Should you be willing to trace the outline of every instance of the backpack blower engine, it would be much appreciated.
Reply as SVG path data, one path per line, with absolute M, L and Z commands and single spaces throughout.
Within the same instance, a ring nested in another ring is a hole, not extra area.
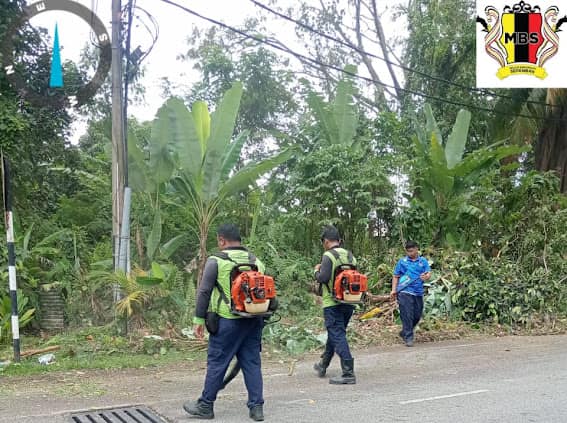
M 236 264 L 231 272 L 231 308 L 232 313 L 243 317 L 252 317 L 262 315 L 271 315 L 275 310 L 277 305 L 276 298 L 276 289 L 274 279 L 271 277 L 259 272 L 257 265 L 248 263 L 246 264 Z
M 342 264 L 337 267 L 335 271 L 335 277 L 332 291 L 333 299 L 339 303 L 352 304 L 362 304 L 364 295 L 368 289 L 367 276 L 359 272 L 353 264 Z

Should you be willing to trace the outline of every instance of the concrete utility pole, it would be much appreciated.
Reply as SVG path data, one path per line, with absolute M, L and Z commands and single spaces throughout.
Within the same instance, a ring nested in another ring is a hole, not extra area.
M 124 136 L 123 102 L 122 47 L 122 22 L 121 18 L 122 13 L 121 0 L 112 0 L 112 64 L 111 69 L 112 91 L 112 226 L 113 248 L 113 261 L 115 271 L 118 267 L 118 258 L 120 246 L 120 232 L 122 216 L 123 200 L 124 174 L 124 148 L 123 144 Z M 119 295 L 119 291 L 115 289 L 114 295 L 115 301 Z

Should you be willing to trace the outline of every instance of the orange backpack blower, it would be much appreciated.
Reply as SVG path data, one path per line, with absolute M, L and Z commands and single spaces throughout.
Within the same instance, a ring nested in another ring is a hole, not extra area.
M 255 258 L 252 254 L 248 254 L 250 263 L 238 263 L 233 260 L 225 252 L 214 254 L 221 259 L 231 261 L 234 265 L 230 273 L 230 302 L 226 298 L 222 289 L 218 286 L 220 292 L 224 302 L 230 307 L 231 313 L 242 317 L 269 316 L 273 314 L 277 308 L 276 290 L 275 283 L 273 278 L 260 272 L 256 264 L 254 264 Z
M 350 263 L 340 264 L 336 267 L 334 274 L 334 278 L 332 290 L 332 295 L 334 300 L 340 303 L 351 304 L 361 304 L 368 289 L 367 276 L 359 272 L 354 264 L 352 264 L 353 258 L 352 254 L 349 250 L 348 257 Z M 330 251 L 333 256 L 338 260 L 340 259 L 339 253 L 332 249 Z
M 258 267 L 254 264 L 236 264 L 231 272 L 231 303 L 233 312 L 242 316 L 242 313 L 255 315 L 267 313 L 271 302 L 276 296 L 276 289 L 274 279 L 259 272 Z M 240 270 L 246 268 L 251 270 Z

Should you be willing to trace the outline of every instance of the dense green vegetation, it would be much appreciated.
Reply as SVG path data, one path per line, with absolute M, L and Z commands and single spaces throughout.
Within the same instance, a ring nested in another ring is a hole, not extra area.
M 43 110 L 24 104 L 18 109 L 17 95 L 0 72 L 0 140 L 2 149 L 14 165 L 15 227 L 21 322 L 25 335 L 39 332 L 42 313 L 40 291 L 54 289 L 64 297 L 66 324 L 72 329 L 111 324 L 120 315 L 128 320 L 130 331 L 166 332 L 174 338 L 191 324 L 196 283 L 206 255 L 215 248 L 215 225 L 227 221 L 238 223 L 248 244 L 277 278 L 283 321 L 267 329 L 266 338 L 293 353 L 317 346 L 318 304 L 309 290 L 313 267 L 321 258 L 319 236 L 322 225 L 335 224 L 369 276 L 373 294 L 388 293 L 391 271 L 406 239 L 417 240 L 434 270 L 426 298 L 426 314 L 432 318 L 516 327 L 550 326 L 567 317 L 567 205 L 565 175 L 554 164 L 544 167 L 552 144 L 565 149 L 565 131 L 548 128 L 559 123 L 538 119 L 503 119 L 498 110 L 529 111 L 525 101 L 546 95 L 538 90 L 501 91 L 509 97 L 488 97 L 415 74 L 406 75 L 405 88 L 469 104 L 469 110 L 413 96 L 389 94 L 351 75 L 371 71 L 364 57 L 332 54 L 334 47 L 327 42 L 311 42 L 312 53 L 348 71 L 317 71 L 305 78 L 291 71 L 289 60 L 248 39 L 245 43 L 226 31 L 213 29 L 194 33 L 182 55 L 186 63 L 201 72 L 202 80 L 193 86 L 167 88 L 172 95 L 159 110 L 153 122 L 128 121 L 130 186 L 134 189 L 132 216 L 132 274 L 128 276 L 111 273 L 110 120 L 107 108 L 91 114 L 88 130 L 77 147 L 69 145 L 66 130 L 70 118 L 65 110 Z M 474 64 L 470 50 L 472 29 L 453 22 L 471 14 L 474 1 L 456 9 L 421 0 L 396 12 L 408 18 L 408 39 L 403 43 L 405 65 L 473 88 Z M 295 14 L 347 40 L 349 35 L 338 32 L 348 15 L 301 6 Z M 0 344 L 10 340 L 7 258 L 5 253 L 0 260 Z M 21 33 L 21 48 L 37 59 L 36 68 L 48 73 L 48 61 L 30 33 Z M 0 36 L 18 10 L 15 2 L 0 1 Z M 566 90 L 548 90 L 547 95 L 556 105 L 565 105 Z M 126 295 L 116 306 L 112 302 L 112 286 L 118 282 Z M 247 21 L 243 27 L 252 31 L 267 32 L 259 20 Z M 329 2 L 339 11 L 343 2 Z M 496 111 L 475 110 L 479 106 Z

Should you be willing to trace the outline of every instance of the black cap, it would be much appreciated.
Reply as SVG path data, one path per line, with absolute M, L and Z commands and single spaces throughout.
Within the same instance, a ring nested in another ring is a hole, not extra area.
M 339 232 L 337 228 L 331 225 L 329 225 L 324 228 L 321 235 L 321 241 L 322 243 L 325 239 L 331 241 L 340 241 L 340 236 Z

